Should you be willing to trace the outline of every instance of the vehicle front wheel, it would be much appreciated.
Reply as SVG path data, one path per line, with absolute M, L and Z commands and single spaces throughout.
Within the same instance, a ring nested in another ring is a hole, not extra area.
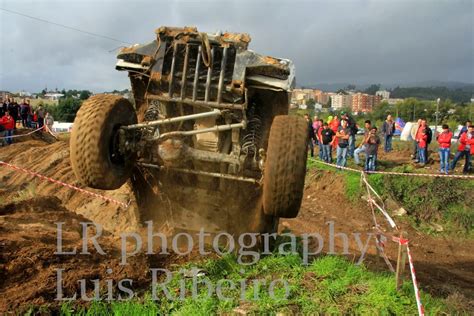
M 77 114 L 72 127 L 70 142 L 70 155 L 73 171 L 80 182 L 92 188 L 108 190 L 117 189 L 127 181 L 131 174 L 136 158 L 135 153 L 123 154 L 118 150 L 118 133 L 121 126 L 138 123 L 136 113 L 131 103 L 126 99 L 119 96 L 100 94 L 91 97 L 82 104 Z
M 271 126 L 264 168 L 263 197 L 263 204 L 264 212 L 268 215 L 284 218 L 293 218 L 297 216 L 300 208 L 303 195 L 306 168 L 307 150 L 308 124 L 304 118 L 296 116 L 281 115 L 275 117 Z

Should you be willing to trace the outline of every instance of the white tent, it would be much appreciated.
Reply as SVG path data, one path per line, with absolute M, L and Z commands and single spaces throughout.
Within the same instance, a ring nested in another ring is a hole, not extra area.
M 61 132 L 70 132 L 72 128 L 73 123 L 62 122 L 54 121 L 53 127 L 52 128 L 52 132 L 58 133 Z
M 404 127 L 401 133 L 400 138 L 401 141 L 413 141 L 413 139 L 411 136 L 411 130 L 412 128 L 416 123 L 411 122 L 407 122 Z M 453 140 L 457 139 L 458 134 L 459 136 L 460 131 L 463 126 L 462 125 L 458 125 L 457 129 L 453 129 L 453 133 L 454 135 Z M 441 132 L 442 130 L 442 126 L 438 124 L 437 132 Z M 435 131 L 435 126 L 430 126 L 430 127 L 434 133 Z

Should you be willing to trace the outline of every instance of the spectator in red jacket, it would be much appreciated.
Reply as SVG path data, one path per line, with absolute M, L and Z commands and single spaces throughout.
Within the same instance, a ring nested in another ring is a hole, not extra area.
M 417 134 L 417 138 L 416 140 L 418 144 L 418 148 L 419 162 L 421 165 L 425 165 L 427 161 L 426 150 L 427 146 L 428 136 L 426 132 L 426 128 L 418 133 Z
M 440 167 L 440 172 L 443 173 L 448 174 L 449 168 L 449 161 L 451 141 L 453 134 L 449 129 L 448 125 L 444 124 L 442 127 L 443 131 L 437 135 L 437 140 L 439 144 Z
M 5 132 L 7 138 L 6 139 L 7 144 L 12 144 L 12 139 L 13 131 L 15 127 L 15 121 L 14 119 L 10 114 L 8 110 L 5 115 L 1 118 L 1 123 L 4 127 L 6 131 Z
M 339 120 L 337 115 L 335 115 L 332 119 L 330 123 L 329 121 L 329 126 L 333 131 L 336 134 L 341 124 L 340 125 L 340 120 Z M 338 140 L 337 138 L 332 142 L 333 149 L 336 149 L 338 144 Z
M 451 165 L 451 169 L 454 170 L 457 163 L 460 158 L 465 157 L 465 162 L 463 170 L 463 173 L 468 173 L 470 164 L 470 159 L 471 155 L 474 155 L 474 125 L 470 125 L 467 132 L 462 134 L 459 140 L 458 150 L 455 156 Z

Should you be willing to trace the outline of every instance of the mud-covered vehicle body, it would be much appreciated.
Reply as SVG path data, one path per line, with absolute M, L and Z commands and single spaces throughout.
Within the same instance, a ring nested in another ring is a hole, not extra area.
M 85 102 L 77 114 L 71 137 L 71 158 L 73 168 L 80 181 L 89 186 L 101 189 L 117 189 L 130 178 L 139 204 L 144 208 L 145 217 L 177 222 L 188 222 L 216 230 L 234 230 L 238 226 L 245 231 L 270 231 L 280 217 L 296 217 L 300 206 L 305 173 L 307 124 L 303 118 L 288 115 L 290 93 L 295 81 L 293 63 L 288 60 L 263 56 L 247 49 L 250 39 L 249 35 L 232 33 L 215 34 L 199 33 L 195 27 L 176 28 L 162 27 L 156 30 L 156 39 L 150 43 L 123 48 L 118 55 L 117 70 L 128 71 L 131 83 L 134 105 L 129 100 L 113 95 L 95 95 Z M 182 210 L 189 215 L 176 215 Z

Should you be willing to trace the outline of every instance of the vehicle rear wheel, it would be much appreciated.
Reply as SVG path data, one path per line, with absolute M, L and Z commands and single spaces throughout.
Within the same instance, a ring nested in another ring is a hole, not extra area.
M 264 212 L 268 215 L 284 218 L 293 218 L 297 216 L 301 205 L 303 193 L 306 168 L 307 150 L 308 124 L 304 118 L 293 116 L 281 115 L 274 118 L 270 131 L 264 171 L 263 196 L 263 204 Z
M 92 188 L 108 190 L 117 189 L 129 179 L 136 157 L 134 153 L 124 155 L 118 149 L 118 134 L 120 126 L 128 125 L 137 123 L 137 116 L 131 103 L 126 99 L 118 96 L 101 94 L 93 96 L 84 102 L 77 113 L 71 132 L 70 145 L 70 155 L 72 168 L 80 182 Z

